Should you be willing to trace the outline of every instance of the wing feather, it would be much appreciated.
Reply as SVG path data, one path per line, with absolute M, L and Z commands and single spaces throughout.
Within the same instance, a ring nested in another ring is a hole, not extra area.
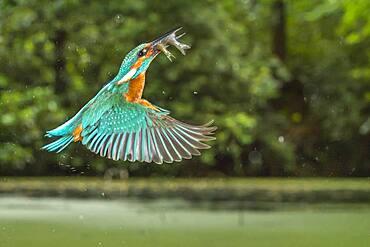
M 136 161 L 161 164 L 164 162 L 170 163 L 184 159 L 189 159 L 194 155 L 200 155 L 199 149 L 208 149 L 210 146 L 204 143 L 215 139 L 212 135 L 216 129 L 211 122 L 204 125 L 190 125 L 177 120 L 169 116 L 169 112 L 163 109 L 159 113 L 135 103 L 128 103 L 123 100 L 120 94 L 116 101 L 115 95 L 110 97 L 106 104 L 102 102 L 96 105 L 102 105 L 102 109 L 94 110 L 97 112 L 90 111 L 88 116 L 82 118 L 84 127 L 82 144 L 86 146 L 91 151 L 113 160 Z M 98 121 L 93 118 L 99 117 Z
M 187 138 L 176 131 L 176 129 L 172 129 L 172 131 L 176 138 L 181 141 L 181 142 L 186 149 L 187 150 L 193 155 L 200 155 L 200 152 L 191 144 Z
M 165 141 L 165 146 L 167 146 L 170 153 L 173 158 L 173 160 L 178 162 L 182 159 L 180 154 L 179 153 L 176 149 L 174 144 L 173 143 L 171 139 L 167 133 L 165 128 L 161 128 L 161 133 L 164 138 L 163 139 L 164 143 Z
M 128 133 L 128 136 L 126 140 L 125 145 L 123 156 L 123 160 L 125 161 L 128 160 L 129 156 L 129 153 L 131 145 L 132 133 Z
M 96 128 L 85 138 L 83 138 L 82 143 L 84 145 L 85 145 L 91 141 L 98 133 L 98 129 Z
M 103 156 L 104 157 L 103 153 L 105 148 L 106 143 L 108 139 L 111 136 L 107 134 L 107 135 L 104 136 L 100 142 L 101 143 L 98 143 L 96 152 L 100 154 L 100 156 Z
M 151 163 L 153 161 L 153 157 L 152 146 L 151 136 L 149 132 L 149 130 L 147 127 L 144 131 L 146 136 L 146 150 L 147 158 L 146 162 Z
M 101 135 L 99 133 L 95 135 L 94 136 L 90 141 L 91 142 L 84 144 L 86 145 L 88 149 L 92 151 L 92 148 L 97 140 L 98 140 Z
M 122 151 L 124 147 L 124 143 L 125 144 L 128 133 L 122 133 L 122 136 L 120 140 L 119 139 L 119 144 L 117 150 L 117 160 L 121 159 Z
M 126 157 L 125 153 L 126 151 L 127 142 L 130 135 L 130 133 L 125 133 L 125 134 L 124 138 L 123 138 L 119 148 L 120 154 L 119 156 L 121 160 L 126 160 L 125 156 Z
M 114 145 L 112 151 L 112 159 L 114 160 L 118 160 L 119 147 L 121 140 L 122 142 L 123 133 L 119 133 L 117 136 L 117 137 L 114 142 Z
M 92 148 L 90 149 L 89 145 L 88 147 L 89 149 L 95 153 L 98 153 L 98 148 L 100 145 L 101 140 L 105 137 L 105 134 L 99 134 L 101 135 L 97 135 L 96 139 L 95 137 L 92 143 Z
M 162 164 L 163 162 L 163 158 L 161 153 L 158 147 L 158 144 L 154 133 L 154 129 L 152 127 L 149 132 L 151 136 L 151 144 L 153 155 L 153 161 L 158 164 Z
M 108 148 L 107 155 L 107 156 L 109 159 L 113 159 L 114 155 L 113 149 L 114 151 L 114 145 L 116 141 L 117 135 L 118 134 L 113 134 L 111 138 L 111 140 Z
M 181 141 L 178 140 L 174 134 L 170 129 L 168 129 L 166 130 L 169 135 L 170 138 L 175 147 L 175 149 L 179 152 L 182 157 L 186 159 L 190 159 L 192 157 L 191 153 L 187 150 L 181 142 Z
M 163 162 L 167 163 L 171 163 L 172 161 L 172 159 L 169 154 L 167 150 L 167 146 L 166 148 L 165 145 L 161 137 L 160 133 L 158 133 L 158 128 L 154 129 L 154 133 L 156 140 L 156 141 L 158 144 L 158 148 L 162 155 L 163 161 Z

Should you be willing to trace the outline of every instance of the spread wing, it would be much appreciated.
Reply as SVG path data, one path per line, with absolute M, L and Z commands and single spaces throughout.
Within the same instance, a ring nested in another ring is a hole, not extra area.
M 170 163 L 184 159 L 189 159 L 194 155 L 200 155 L 199 149 L 206 149 L 210 147 L 202 142 L 216 139 L 211 136 L 217 127 L 211 126 L 212 122 L 199 126 L 190 125 L 179 121 L 169 116 L 169 112 L 163 109 L 159 112 L 154 111 L 139 104 L 125 102 L 119 94 L 119 99 L 110 99 L 108 103 L 101 102 L 97 105 L 93 105 L 82 117 L 82 144 L 86 146 L 91 151 L 105 157 L 116 160 L 150 162 L 154 162 L 160 164 L 164 162 Z

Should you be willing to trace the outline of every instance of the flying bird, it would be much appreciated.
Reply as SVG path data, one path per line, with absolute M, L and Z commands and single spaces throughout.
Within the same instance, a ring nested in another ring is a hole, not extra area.
M 175 35 L 182 28 L 177 28 L 148 43 L 141 44 L 130 51 L 124 59 L 116 76 L 109 82 L 69 120 L 55 129 L 46 132 L 46 136 L 57 139 L 41 148 L 50 152 L 60 152 L 73 142 L 79 142 L 93 152 L 109 159 L 127 161 L 154 162 L 160 164 L 164 162 L 169 163 L 189 159 L 194 155 L 201 155 L 199 150 L 211 147 L 203 142 L 216 139 L 212 136 L 217 127 L 212 126 L 212 121 L 203 125 L 193 125 L 182 122 L 171 117 L 169 111 L 157 106 L 142 98 L 145 82 L 145 74 L 150 64 L 156 56 L 162 52 L 170 59 L 174 56 L 166 49 L 171 45 L 175 47 L 184 55 L 189 46 L 178 41 L 183 34 Z

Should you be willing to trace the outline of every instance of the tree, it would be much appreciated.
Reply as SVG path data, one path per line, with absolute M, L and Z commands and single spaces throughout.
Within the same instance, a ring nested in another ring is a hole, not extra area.
M 368 101 L 369 55 L 365 51 L 368 46 L 368 17 L 360 10 L 368 7 L 367 1 L 360 1 L 359 7 L 349 1 L 297 1 L 285 0 L 243 1 L 239 0 L 205 1 L 169 0 L 164 5 L 162 1 L 117 0 L 106 3 L 99 1 L 82 2 L 73 0 L 57 1 L 0 1 L 0 113 L 2 117 L 0 123 L 0 174 L 29 174 L 100 173 L 109 167 L 123 165 L 93 155 L 80 145 L 73 145 L 60 155 L 48 154 L 38 149 L 46 142 L 42 137 L 45 131 L 56 126 L 71 116 L 108 81 L 114 76 L 125 54 L 139 43 L 148 41 L 180 24 L 188 34 L 183 39 L 194 47 L 186 57 L 180 57 L 172 64 L 160 55 L 149 69 L 145 97 L 152 102 L 170 110 L 175 117 L 194 123 L 205 122 L 213 118 L 219 128 L 214 146 L 200 157 L 175 165 L 156 166 L 143 164 L 128 166 L 132 175 L 168 174 L 177 175 L 236 175 L 240 176 L 281 175 L 368 175 L 368 152 L 365 147 L 369 141 Z

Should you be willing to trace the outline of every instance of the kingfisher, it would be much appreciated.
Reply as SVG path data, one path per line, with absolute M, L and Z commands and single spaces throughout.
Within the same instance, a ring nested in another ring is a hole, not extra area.
M 145 77 L 147 69 L 156 56 L 162 52 L 170 60 L 175 57 L 166 49 L 170 46 L 176 47 L 183 55 L 190 46 L 182 43 L 178 40 L 185 34 L 176 35 L 181 27 L 168 32 L 151 42 L 140 44 L 129 52 L 123 60 L 116 76 L 102 87 L 100 91 L 90 100 L 70 119 L 55 129 L 47 131 L 45 136 L 57 139 L 41 148 L 50 152 L 60 152 L 73 142 L 79 142 L 93 152 L 109 159 L 135 162 L 135 161 L 160 164 L 165 163 L 179 162 L 184 159 L 190 159 L 194 156 L 200 155 L 200 150 L 211 148 L 203 142 L 215 140 L 214 131 L 218 128 L 213 125 L 213 120 L 203 125 L 196 125 L 188 124 L 171 117 L 169 111 L 153 104 L 142 98 L 145 82 Z

